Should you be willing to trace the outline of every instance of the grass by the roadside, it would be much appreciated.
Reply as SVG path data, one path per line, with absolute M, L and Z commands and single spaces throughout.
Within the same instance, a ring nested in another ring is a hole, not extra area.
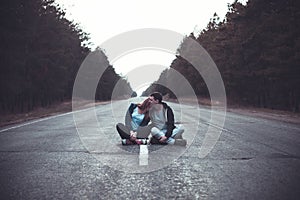
M 23 113 L 18 113 L 10 114 L 12 113 L 6 114 L 2 114 L 0 120 L 0 127 L 6 126 L 8 125 L 20 123 L 22 122 L 40 118 L 45 117 L 46 117 L 62 113 L 69 112 L 72 110 L 72 103 L 73 102 L 70 101 L 66 102 L 59 103 L 46 107 L 42 107 L 36 108 L 33 110 L 29 112 Z
M 231 112 L 239 114 L 244 115 L 263 118 L 268 119 L 282 121 L 290 123 L 293 123 L 300 124 L 300 113 L 290 112 L 292 111 L 277 110 L 264 108 L 260 108 L 251 106 L 247 106 L 235 104 L 227 104 L 226 107 L 227 112 Z M 180 102 L 180 103 L 191 104 L 191 105 L 196 104 L 210 108 L 212 105 L 217 106 L 221 106 L 220 102 L 213 102 L 208 98 L 182 98 Z M 167 101 L 179 103 L 178 99 L 166 99 Z

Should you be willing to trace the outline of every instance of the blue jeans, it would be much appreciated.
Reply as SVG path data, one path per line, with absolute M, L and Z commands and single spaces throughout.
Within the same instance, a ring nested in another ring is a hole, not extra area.
M 168 138 L 166 142 L 168 144 L 174 144 L 175 140 L 174 138 L 175 136 L 179 136 L 183 134 L 184 130 L 184 129 L 183 125 L 175 125 L 175 128 L 173 129 L 171 137 Z M 152 129 L 151 127 L 151 135 L 157 139 L 158 139 L 163 136 L 165 136 L 165 135 L 167 131 L 166 127 L 165 127 L 162 129 L 158 129 L 157 127 L 153 127 Z

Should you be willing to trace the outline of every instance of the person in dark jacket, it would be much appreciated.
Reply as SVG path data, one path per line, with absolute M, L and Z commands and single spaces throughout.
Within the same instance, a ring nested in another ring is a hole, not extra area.
M 159 92 L 155 92 L 151 94 L 149 98 L 151 102 L 151 107 L 149 111 L 149 115 L 151 120 L 151 136 L 152 134 L 151 143 L 154 144 L 172 144 L 185 146 L 187 142 L 186 140 L 182 138 L 182 135 L 184 131 L 184 127 L 181 125 L 175 125 L 174 122 L 174 115 L 173 111 L 170 106 L 169 107 L 167 103 L 163 102 L 162 101 L 162 96 Z
M 122 144 L 147 144 L 147 139 L 150 133 L 151 128 L 147 126 L 150 120 L 149 114 L 149 110 L 151 105 L 149 97 L 141 103 L 135 104 L 137 103 L 131 103 L 127 111 L 125 118 L 125 124 L 119 123 L 115 126 L 122 140 Z

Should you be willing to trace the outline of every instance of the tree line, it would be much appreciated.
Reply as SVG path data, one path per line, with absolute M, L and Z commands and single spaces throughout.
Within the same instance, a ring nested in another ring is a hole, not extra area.
M 299 112 L 300 98 L 300 30 L 298 26 L 300 23 L 300 2 L 293 0 L 249 0 L 245 6 L 237 1 L 228 5 L 228 11 L 223 22 L 215 13 L 204 30 L 197 37 L 192 33 L 187 37 L 194 39 L 206 49 L 218 67 L 223 79 L 226 91 L 228 103 L 256 107 L 287 110 Z M 173 69 L 179 72 L 189 81 L 198 97 L 210 97 L 207 88 L 202 78 L 191 64 L 187 61 L 178 53 L 177 57 L 172 63 L 169 70 Z M 144 96 L 155 90 L 159 90 L 164 94 L 170 93 L 169 89 L 158 84 L 165 79 L 171 77 L 165 70 L 161 75 L 158 81 L 150 86 L 144 93 Z M 185 39 L 177 51 L 184 46 Z M 193 54 L 192 49 L 189 53 Z
M 44 107 L 55 103 L 71 99 L 74 81 L 78 70 L 83 60 L 92 51 L 89 47 L 89 35 L 80 28 L 76 23 L 66 19 L 64 10 L 55 4 L 54 0 L 30 0 L 26 1 L 18 0 L 9 0 L 1 3 L 0 12 L 0 23 L 1 29 L 0 34 L 1 42 L 0 51 L 1 57 L 0 72 L 0 113 L 7 113 L 26 112 L 40 106 Z M 106 70 L 99 84 L 99 88 L 95 96 L 97 100 L 109 100 L 115 83 L 120 80 L 125 85 L 124 90 L 124 94 L 131 95 L 132 91 L 129 83 L 114 71 L 113 66 L 109 66 Z

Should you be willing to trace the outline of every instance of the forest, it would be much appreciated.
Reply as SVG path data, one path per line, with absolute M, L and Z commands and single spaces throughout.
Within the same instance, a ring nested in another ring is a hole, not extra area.
M 225 19 L 221 21 L 217 14 L 214 14 L 205 29 L 198 35 L 191 34 L 187 37 L 196 41 L 205 48 L 216 64 L 222 76 L 225 86 L 228 105 L 235 105 L 252 106 L 263 108 L 278 109 L 299 112 L 300 100 L 300 30 L 298 26 L 300 22 L 300 2 L 295 0 L 249 0 L 245 6 L 237 1 L 228 5 L 228 10 Z M 45 107 L 57 103 L 71 100 L 74 81 L 79 68 L 84 59 L 91 51 L 89 34 L 83 31 L 78 24 L 65 18 L 65 10 L 54 4 L 54 0 L 12 0 L 3 2 L 0 8 L 1 43 L 0 50 L 1 55 L 0 60 L 0 113 L 16 113 L 27 112 L 39 107 Z M 209 98 L 207 87 L 201 76 L 195 70 L 192 64 L 185 60 L 180 54 L 180 50 L 184 45 L 184 39 L 170 68 L 161 73 L 159 80 L 151 85 L 143 94 L 147 95 L 153 91 L 159 91 L 170 96 L 175 97 L 171 90 L 158 84 L 159 82 L 175 80 L 169 76 L 171 69 L 180 72 L 189 82 L 198 97 Z M 122 85 L 123 96 L 130 96 L 133 92 L 128 81 L 116 73 L 113 66 L 109 65 L 100 80 L 95 97 L 96 101 L 110 100 L 116 83 Z M 195 53 L 191 49 L 190 54 Z
M 0 34 L 1 42 L 0 51 L 1 57 L 0 72 L 0 114 L 28 112 L 38 107 L 46 107 L 52 104 L 71 100 L 74 81 L 78 70 L 83 60 L 92 51 L 89 47 L 90 41 L 89 35 L 82 30 L 79 25 L 66 19 L 64 10 L 55 4 L 54 0 L 10 0 L 1 3 L 0 12 L 0 22 L 1 30 Z M 95 96 L 96 100 L 109 100 L 115 84 L 119 81 L 124 85 L 124 94 L 130 96 L 132 92 L 129 83 L 115 72 L 113 66 L 105 66 L 107 68 L 100 81 Z
M 187 37 L 196 40 L 201 46 L 205 48 L 216 64 L 222 76 L 226 91 L 228 105 L 238 105 L 274 109 L 286 110 L 295 112 L 299 112 L 300 100 L 300 30 L 298 26 L 300 23 L 300 2 L 295 0 L 249 0 L 245 6 L 237 1 L 228 5 L 228 11 L 224 20 L 222 22 L 216 13 L 215 13 L 204 30 L 197 36 L 192 33 Z M 200 75 L 195 70 L 191 63 L 187 61 L 178 53 L 177 57 L 171 64 L 170 69 L 163 72 L 158 80 L 149 87 L 142 95 L 147 95 L 153 91 L 159 91 L 166 95 L 174 96 L 169 89 L 159 84 L 161 82 L 171 78 L 168 74 L 169 70 L 176 70 L 182 74 L 190 83 L 198 97 L 209 98 L 209 94 L 205 83 Z M 185 41 L 183 41 L 177 52 L 179 52 Z

